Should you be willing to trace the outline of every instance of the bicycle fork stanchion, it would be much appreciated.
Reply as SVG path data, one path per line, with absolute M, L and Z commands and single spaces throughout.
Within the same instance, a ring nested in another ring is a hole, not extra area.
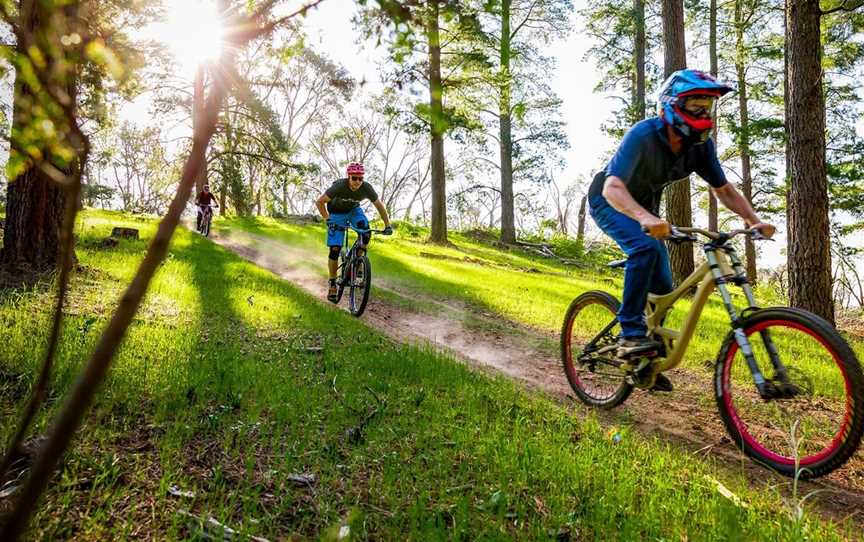
M 728 253 L 734 270 L 738 279 L 739 284 L 743 290 L 749 306 L 748 309 L 758 309 L 753 292 L 752 287 L 746 277 L 746 273 L 740 260 L 735 251 L 730 249 Z M 788 374 L 786 369 L 779 357 L 779 353 L 767 329 L 764 329 L 759 332 L 771 360 L 775 372 L 775 376 L 780 378 L 783 383 L 788 383 Z
M 766 391 L 766 381 L 757 364 L 752 348 L 743 328 L 743 323 L 737 313 L 726 285 L 727 281 L 716 253 L 717 247 L 705 247 L 706 257 L 717 287 L 720 293 L 725 307 L 730 317 L 736 342 L 745 358 L 752 375 L 755 384 L 761 396 L 765 397 Z M 728 263 L 724 261 L 724 267 L 728 267 Z

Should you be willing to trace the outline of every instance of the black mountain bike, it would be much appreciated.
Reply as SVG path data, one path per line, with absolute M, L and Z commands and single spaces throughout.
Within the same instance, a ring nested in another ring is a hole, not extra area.
M 212 221 L 213 211 L 213 205 L 208 205 L 203 209 L 200 224 L 198 228 L 198 232 L 205 237 L 209 237 L 210 230 Z M 198 212 L 201 206 L 197 206 L 199 209 L 195 211 Z
M 340 255 L 340 261 L 337 271 L 337 297 L 335 303 L 339 303 L 346 288 L 348 289 L 348 305 L 349 311 L 353 316 L 358 317 L 364 312 L 367 304 L 371 287 L 371 265 L 365 250 L 361 245 L 361 235 L 367 233 L 375 233 L 389 235 L 385 230 L 359 229 L 351 225 L 350 229 L 354 230 L 357 235 L 349 250 L 349 241 L 347 233 L 344 238 L 343 245 Z M 348 228 L 341 226 L 332 226 L 339 230 L 346 232 Z M 358 254 L 360 250 L 364 251 L 362 255 Z

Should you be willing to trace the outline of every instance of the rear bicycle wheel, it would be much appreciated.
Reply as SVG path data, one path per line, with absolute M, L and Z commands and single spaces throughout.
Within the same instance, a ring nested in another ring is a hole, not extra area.
M 623 403 L 632 392 L 633 386 L 626 381 L 626 372 L 621 368 L 622 362 L 614 358 L 620 326 L 616 316 L 620 303 L 608 293 L 600 291 L 589 291 L 576 298 L 569 307 L 564 320 L 561 335 L 561 356 L 565 374 L 571 387 L 581 401 L 589 405 L 601 408 L 608 409 Z
M 371 266 L 367 255 L 361 257 L 355 258 L 351 274 L 349 294 L 349 311 L 356 317 L 360 317 L 365 310 L 368 300 L 371 287 Z
M 754 460 L 788 476 L 795 476 L 797 471 L 800 478 L 816 478 L 837 469 L 851 457 L 859 446 L 864 430 L 864 374 L 854 353 L 846 342 L 828 322 L 806 311 L 787 308 L 772 308 L 758 311 L 744 321 L 743 330 L 749 341 L 760 370 L 772 385 L 782 384 L 787 392 L 767 400 L 759 396 L 746 361 L 732 332 L 728 335 L 719 353 L 715 373 L 715 390 L 718 407 L 727 431 L 741 450 Z M 764 338 L 765 334 L 770 338 L 788 375 L 784 381 L 774 370 Z

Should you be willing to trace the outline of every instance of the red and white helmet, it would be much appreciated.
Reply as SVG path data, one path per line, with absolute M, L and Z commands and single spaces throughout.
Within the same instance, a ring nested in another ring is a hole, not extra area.
M 356 176 L 363 177 L 365 172 L 363 164 L 355 162 L 352 162 L 347 165 L 346 172 L 348 176 Z

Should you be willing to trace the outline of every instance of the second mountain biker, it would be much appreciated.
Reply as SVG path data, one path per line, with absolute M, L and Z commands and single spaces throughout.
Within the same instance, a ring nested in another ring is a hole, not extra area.
M 373 187 L 364 180 L 364 165 L 352 162 L 346 167 L 347 178 L 337 180 L 316 200 L 316 206 L 328 225 L 327 244 L 329 248 L 328 263 L 329 278 L 328 289 L 328 299 L 334 302 L 338 301 L 336 279 L 339 254 L 344 239 L 345 229 L 349 224 L 358 229 L 364 230 L 369 228 L 368 220 L 359 203 L 367 199 L 374 205 L 385 225 L 385 230 L 388 234 L 392 231 L 387 211 Z M 361 235 L 364 248 L 369 243 L 370 235 L 366 233 Z

